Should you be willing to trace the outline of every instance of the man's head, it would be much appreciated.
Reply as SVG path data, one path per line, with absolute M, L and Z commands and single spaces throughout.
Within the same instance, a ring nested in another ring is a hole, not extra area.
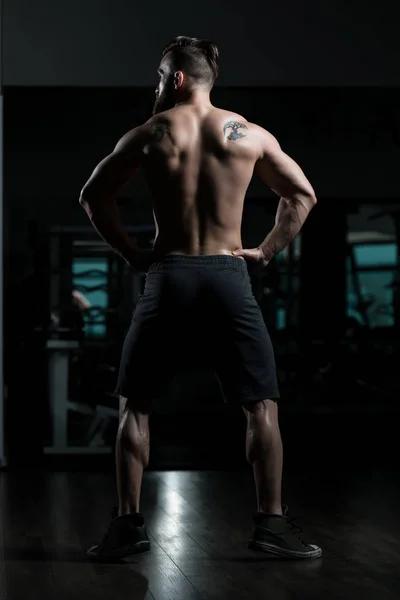
M 173 107 L 177 102 L 187 99 L 196 89 L 211 90 L 218 75 L 219 65 L 219 55 L 218 48 L 209 41 L 179 35 L 165 46 L 158 72 L 160 78 L 156 93 L 156 100 L 153 113 L 157 114 Z

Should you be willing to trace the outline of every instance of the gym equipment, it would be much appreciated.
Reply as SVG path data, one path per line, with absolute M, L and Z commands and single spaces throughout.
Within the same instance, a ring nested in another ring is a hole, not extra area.
M 353 311 L 352 315 L 357 317 L 368 328 L 375 327 L 374 317 L 385 315 L 392 315 L 396 300 L 394 292 L 393 302 L 382 298 L 382 287 L 376 287 L 374 293 L 367 293 L 361 289 L 364 283 L 365 289 L 365 272 L 370 276 L 373 271 L 378 276 L 386 273 L 390 280 L 393 272 L 396 280 L 396 266 L 391 264 L 390 254 L 395 251 L 396 239 L 395 235 L 376 232 L 352 232 L 347 235 L 347 256 L 350 266 L 350 274 L 353 291 L 356 297 L 356 304 L 350 307 Z M 369 254 L 372 248 L 382 248 L 382 246 L 387 248 L 388 264 L 375 264 L 377 253 L 371 257 L 371 266 L 369 262 Z M 383 288 L 393 288 L 393 282 L 391 282 Z M 357 315 L 353 314 L 355 309 Z
M 51 228 L 48 237 L 48 323 L 41 324 L 47 335 L 46 350 L 48 359 L 49 393 L 52 439 L 44 449 L 45 454 L 101 454 L 113 452 L 113 448 L 104 444 L 104 432 L 111 421 L 118 418 L 118 406 L 115 398 L 107 402 L 101 399 L 102 393 L 97 399 L 75 398 L 69 391 L 71 380 L 71 361 L 79 361 L 82 356 L 94 349 L 117 345 L 121 341 L 131 317 L 132 306 L 143 285 L 144 275 L 133 273 L 105 243 L 98 239 L 98 235 L 90 228 L 58 228 Z M 72 413 L 88 418 L 89 423 L 78 443 L 71 444 L 68 434 L 68 416 Z M 72 308 L 72 292 L 74 288 L 90 301 L 91 297 L 103 300 L 103 306 L 93 305 L 81 311 Z M 140 239 L 154 235 L 154 225 L 128 229 L 140 246 L 145 247 L 147 242 Z M 99 377 L 98 370 L 92 370 L 93 381 Z M 113 367 L 107 366 L 108 371 L 112 373 Z
M 51 410 L 53 439 L 51 447 L 45 447 L 44 451 L 48 454 L 57 453 L 61 454 L 70 453 L 71 449 L 68 447 L 67 422 L 68 410 L 73 409 L 80 411 L 85 410 L 85 407 L 77 407 L 70 403 L 68 395 L 69 372 L 70 352 L 80 347 L 78 341 L 50 339 L 47 342 L 46 347 L 49 352 L 48 366 L 49 384 L 49 395 Z
M 391 285 L 393 289 L 393 302 L 395 326 L 400 328 L 400 205 L 384 204 L 380 211 L 370 216 L 370 220 L 375 220 L 387 215 L 388 215 L 392 218 L 395 230 L 395 239 L 397 246 L 397 265 L 393 281 Z

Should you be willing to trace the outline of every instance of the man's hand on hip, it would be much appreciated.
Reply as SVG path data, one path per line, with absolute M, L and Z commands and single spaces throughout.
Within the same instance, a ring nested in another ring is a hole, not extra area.
M 251 249 L 240 249 L 233 251 L 232 255 L 243 258 L 247 262 L 248 268 L 250 274 L 255 274 L 260 273 L 265 270 L 269 263 L 269 262 L 265 257 L 261 249 L 259 248 L 255 248 Z

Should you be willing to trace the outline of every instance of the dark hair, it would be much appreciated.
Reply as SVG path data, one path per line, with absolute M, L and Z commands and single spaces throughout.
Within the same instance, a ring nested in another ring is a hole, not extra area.
M 217 46 L 210 41 L 182 36 L 178 36 L 171 41 L 164 47 L 162 55 L 164 57 L 167 53 L 171 52 L 175 68 L 183 71 L 192 79 L 196 82 L 202 84 L 206 84 L 212 87 L 218 75 L 219 69 L 219 52 Z

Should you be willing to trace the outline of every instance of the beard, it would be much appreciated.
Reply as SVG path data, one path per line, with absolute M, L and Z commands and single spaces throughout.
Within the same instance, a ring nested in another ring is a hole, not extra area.
M 156 99 L 153 109 L 153 116 L 165 111 L 172 109 L 175 105 L 175 102 L 173 82 L 165 84 L 161 93 Z

